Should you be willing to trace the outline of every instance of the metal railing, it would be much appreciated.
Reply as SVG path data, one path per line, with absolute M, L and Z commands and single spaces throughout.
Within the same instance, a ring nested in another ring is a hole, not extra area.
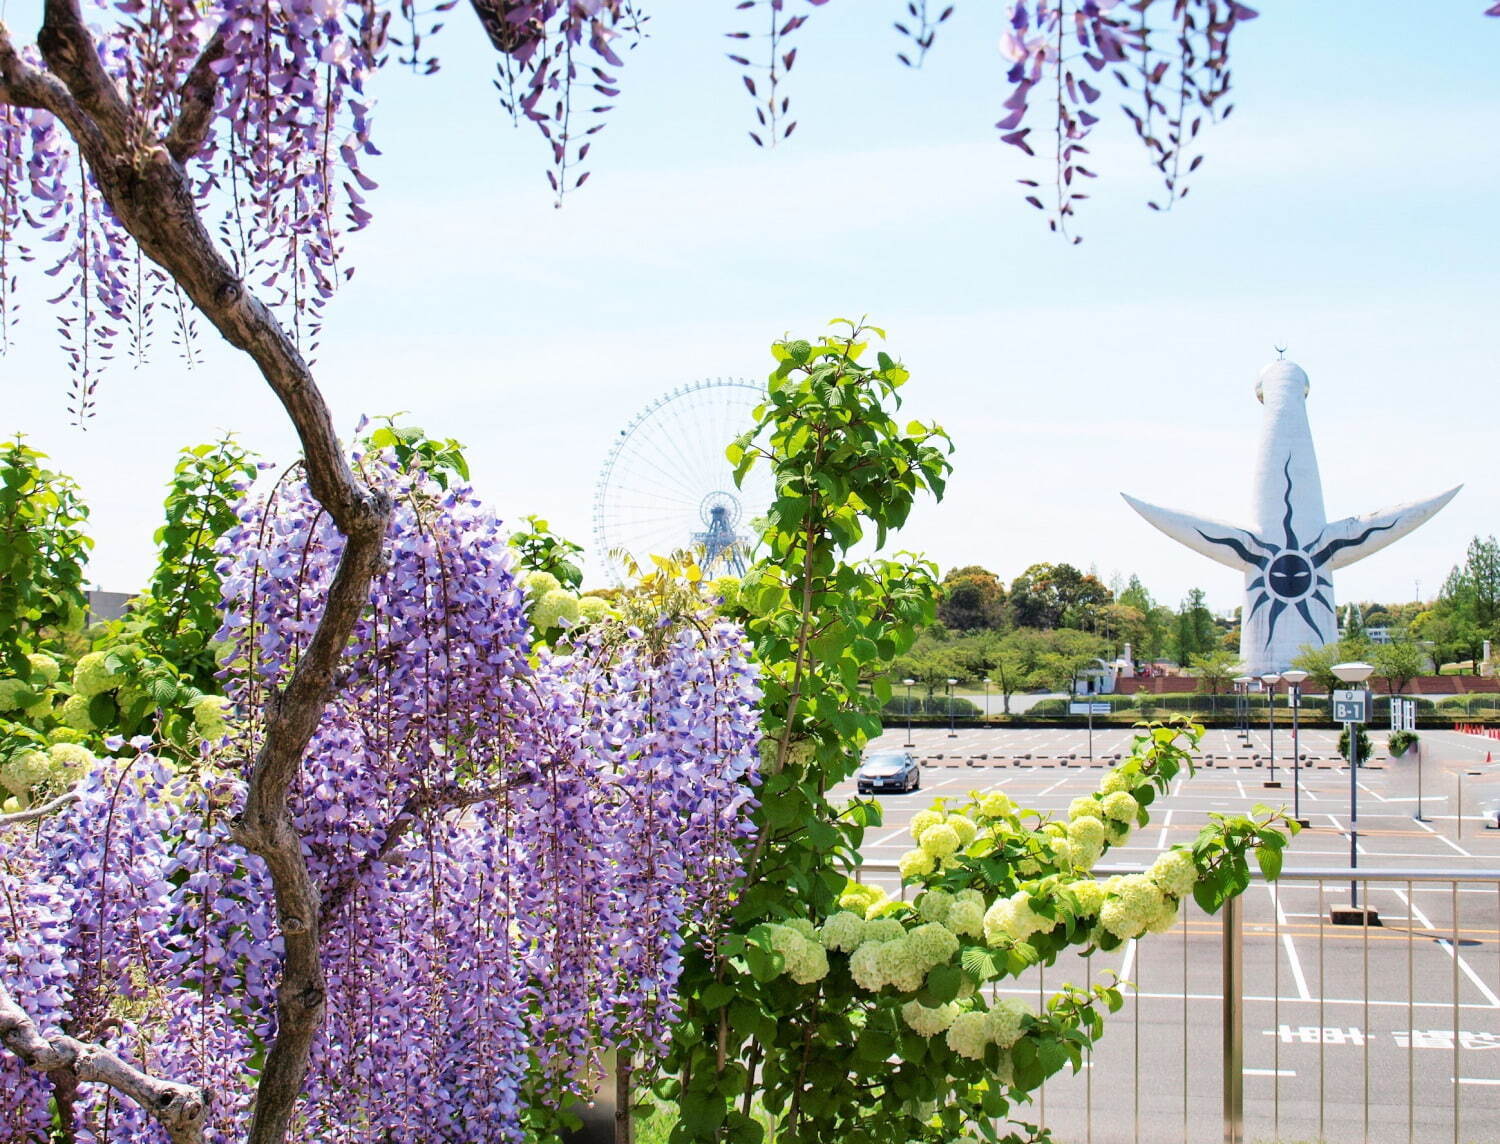
M 1279 1141 L 1488 1141 L 1500 1135 L 1500 870 L 1336 868 L 1284 870 L 1274 884 L 1257 878 L 1251 888 L 1210 918 L 1187 901 L 1176 932 L 1126 943 L 1115 971 L 1127 982 L 1129 1044 L 1107 1034 L 1091 1052 L 1082 1076 L 1053 1078 L 1035 1096 L 1036 1110 L 1059 1141 L 1120 1142 Z M 1080 973 L 1059 972 L 1068 955 L 996 990 L 1045 999 L 1047 979 L 1093 978 L 1106 954 L 1095 953 L 1079 962 Z M 1348 904 L 1356 887 L 1360 904 L 1376 907 L 1355 925 L 1333 923 L 1329 909 Z M 859 880 L 899 882 L 894 862 L 866 862 L 854 872 Z M 1246 1040 L 1246 1011 L 1268 1017 L 1270 1025 Z M 1140 872 L 1140 867 L 1096 867 L 1099 876 Z M 1180 1036 L 1171 1034 L 1180 1009 Z

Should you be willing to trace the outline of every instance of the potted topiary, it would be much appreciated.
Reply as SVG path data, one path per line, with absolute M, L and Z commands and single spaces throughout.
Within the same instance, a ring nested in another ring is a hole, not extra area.
M 1419 737 L 1415 732 L 1408 730 L 1399 730 L 1391 732 L 1387 742 L 1388 755 L 1393 759 L 1414 758 L 1418 749 Z

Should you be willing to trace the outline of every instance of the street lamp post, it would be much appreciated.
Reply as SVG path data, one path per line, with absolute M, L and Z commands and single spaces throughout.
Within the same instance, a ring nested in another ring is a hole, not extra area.
M 1362 720 L 1344 719 L 1349 746 L 1350 802 L 1350 869 L 1356 869 L 1358 856 L 1357 799 L 1359 757 L 1358 734 Z M 1373 665 L 1361 662 L 1350 662 L 1333 665 L 1332 672 L 1341 681 L 1348 685 L 1361 687 L 1374 671 Z M 1348 924 L 1358 924 L 1367 920 L 1359 914 L 1358 882 L 1351 880 L 1351 914 L 1348 919 Z M 1373 915 L 1373 911 L 1367 908 L 1363 914 Z M 1364 707 L 1369 708 L 1367 691 Z
M 1282 679 L 1279 673 L 1269 672 L 1259 676 L 1266 687 L 1268 698 L 1268 717 L 1269 739 L 1270 771 L 1269 779 L 1265 785 L 1269 787 L 1279 787 L 1276 777 L 1275 722 L 1274 702 L 1276 691 L 1276 684 Z
M 984 698 L 983 719 L 987 721 L 990 715 L 988 692 L 989 690 L 990 681 L 986 673 L 983 681 L 984 687 Z
M 1294 811 L 1293 818 L 1302 823 L 1300 812 L 1300 726 L 1299 722 L 1300 710 L 1300 686 L 1308 677 L 1308 672 L 1294 669 L 1282 673 L 1282 678 L 1289 686 L 1289 699 L 1293 712 L 1293 729 Z
M 956 732 L 955 717 L 952 689 L 957 682 L 955 678 L 947 678 L 948 692 L 948 703 L 950 715 L 950 730 L 948 738 L 957 738 Z
M 1237 735 L 1242 738 L 1248 738 L 1249 713 L 1248 692 L 1251 676 L 1239 676 L 1234 679 L 1238 698 L 1237 709 L 1238 720 Z
M 903 746 L 909 748 L 914 747 L 912 731 L 912 714 L 911 689 L 916 680 L 907 677 L 903 682 L 906 688 L 907 740 Z

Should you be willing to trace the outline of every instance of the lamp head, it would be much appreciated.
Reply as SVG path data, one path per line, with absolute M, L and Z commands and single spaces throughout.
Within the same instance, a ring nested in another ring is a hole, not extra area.
M 1267 672 L 1260 676 L 1261 681 L 1268 686 L 1273 686 L 1281 680 L 1281 674 L 1274 672 Z
M 1358 661 L 1334 664 L 1331 669 L 1337 678 L 1346 683 L 1356 684 L 1365 682 L 1375 670 L 1372 665 Z
M 1296 669 L 1291 669 L 1282 673 L 1282 679 L 1290 685 L 1297 686 L 1301 684 L 1309 677 L 1309 673 L 1305 671 Z
M 916 681 L 911 678 L 907 678 L 903 680 L 904 685 L 908 686 L 912 686 Z
M 950 685 L 954 685 L 959 681 L 955 678 L 948 678 L 946 682 Z

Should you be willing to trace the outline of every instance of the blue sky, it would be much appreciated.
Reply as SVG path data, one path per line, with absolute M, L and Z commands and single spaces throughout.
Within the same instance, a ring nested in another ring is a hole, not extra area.
M 654 6 L 651 37 L 627 61 L 617 110 L 591 155 L 592 180 L 559 211 L 551 206 L 540 139 L 509 127 L 492 98 L 492 58 L 462 8 L 434 43 L 445 63 L 438 76 L 381 78 L 374 227 L 352 241 L 359 273 L 332 306 L 318 370 L 341 425 L 393 410 L 468 444 L 477 486 L 509 519 L 534 511 L 586 542 L 595 477 L 612 438 L 655 394 L 703 377 L 765 375 L 774 337 L 817 333 L 831 316 L 870 314 L 912 371 L 904 413 L 942 422 L 959 445 L 948 499 L 918 512 L 900 542 L 947 565 L 981 562 L 1007 579 L 1042 559 L 1140 575 L 1168 603 L 1199 585 L 1217 609 L 1239 603 L 1239 577 L 1160 536 L 1120 502 L 1117 492 L 1232 520 L 1244 517 L 1258 413 L 1252 379 L 1280 343 L 1312 376 L 1311 414 L 1330 517 L 1467 486 L 1433 523 L 1338 577 L 1340 600 L 1431 595 L 1472 534 L 1496 531 L 1497 350 L 1500 27 L 1478 1 L 1271 3 L 1237 35 L 1235 115 L 1209 132 L 1191 196 L 1167 215 L 1147 211 L 1151 170 L 1122 130 L 1105 131 L 1095 148 L 1099 179 L 1075 249 L 1051 238 L 1012 180 L 1041 172 L 993 141 L 1003 92 L 997 4 L 962 2 L 920 73 L 895 63 L 897 0 L 838 0 L 811 13 L 790 88 L 799 127 L 789 144 L 760 153 L 746 139 L 752 111 L 721 37 L 736 27 L 732 5 L 674 2 Z M 144 575 L 172 451 L 226 426 L 276 460 L 294 448 L 268 390 L 233 353 L 206 344 L 206 364 L 187 372 L 162 348 L 152 368 L 105 378 L 98 417 L 86 434 L 66 427 L 63 368 L 38 291 L 11 355 L 0 362 L 9 420 L 82 480 L 95 511 L 95 579 L 108 588 L 131 588 Z M 34 28 L 35 2 L 7 1 L 12 28 Z

